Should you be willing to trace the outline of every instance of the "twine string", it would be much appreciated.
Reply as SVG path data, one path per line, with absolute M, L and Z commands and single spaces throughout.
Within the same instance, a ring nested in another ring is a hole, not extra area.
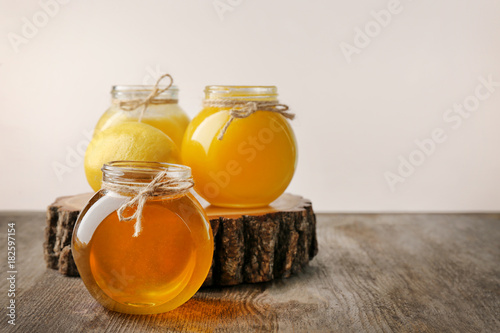
M 143 115 L 149 104 L 157 104 L 154 99 L 159 95 L 164 92 L 168 90 L 173 84 L 173 77 L 169 74 L 164 74 L 157 80 L 151 92 L 147 97 L 134 99 L 122 100 L 117 101 L 116 105 L 117 104 L 119 108 L 125 111 L 133 111 L 142 106 L 142 108 L 139 116 L 138 121 L 141 122 Z M 166 88 L 160 89 L 159 86 L 160 82 L 167 77 L 170 79 L 170 82 Z M 170 100 L 166 100 L 164 101 L 170 102 Z
M 138 237 L 142 229 L 142 213 L 147 200 L 153 197 L 165 195 L 179 195 L 187 193 L 194 184 L 192 179 L 172 179 L 165 180 L 167 173 L 167 169 L 158 173 L 152 181 L 146 186 L 137 186 L 125 184 L 119 184 L 108 182 L 102 182 L 102 188 L 104 189 L 128 195 L 134 195 L 132 198 L 121 205 L 117 212 L 118 217 L 120 221 L 125 222 L 135 220 L 133 237 Z M 123 215 L 126 209 L 133 206 L 137 206 L 134 213 L 128 216 Z
M 222 140 L 230 125 L 236 118 L 240 119 L 248 117 L 258 111 L 263 111 L 274 112 L 280 114 L 286 118 L 292 120 L 295 118 L 295 114 L 288 112 L 289 108 L 287 105 L 281 104 L 275 101 L 240 101 L 228 99 L 221 99 L 217 100 L 204 100 L 204 107 L 222 107 L 220 108 L 230 107 L 229 113 L 230 117 L 221 130 L 218 136 L 218 140 Z

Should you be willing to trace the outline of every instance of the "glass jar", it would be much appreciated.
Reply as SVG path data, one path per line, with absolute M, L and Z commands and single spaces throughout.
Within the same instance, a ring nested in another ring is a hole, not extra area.
M 240 119 L 234 119 L 227 125 L 231 117 L 230 113 L 235 107 L 217 105 L 237 103 L 242 106 L 254 101 L 257 106 L 266 102 L 278 105 L 276 86 L 206 86 L 204 108 L 190 123 L 185 134 L 181 151 L 182 162 L 191 167 L 196 184 L 195 189 L 197 193 L 213 205 L 228 207 L 256 207 L 268 205 L 282 194 L 289 184 L 295 171 L 297 160 L 297 151 L 295 135 L 287 119 L 278 112 L 269 112 L 260 110 Z
M 178 88 L 172 85 L 169 89 L 161 93 L 150 102 L 143 114 L 141 121 L 159 129 L 170 137 L 179 148 L 186 128 L 190 120 L 188 116 L 178 104 Z M 102 115 L 97 124 L 94 131 L 94 136 L 101 131 L 109 127 L 123 122 L 134 121 L 138 121 L 141 113 L 142 106 L 132 111 L 128 111 L 122 110 L 119 106 L 120 101 L 135 99 L 144 99 L 150 94 L 154 87 L 150 85 L 143 85 L 129 86 L 123 85 L 121 86 L 113 86 L 111 91 L 112 99 L 112 103 L 108 110 Z M 157 87 L 163 90 L 166 86 Z
M 213 237 L 208 218 L 198 201 L 187 191 L 174 194 L 166 192 L 154 192 L 146 199 L 139 218 L 128 221 L 119 218 L 120 207 L 127 203 L 141 191 L 161 172 L 165 173 L 164 178 L 155 180 L 159 186 L 172 186 L 170 182 L 192 186 L 191 169 L 185 166 L 155 162 L 116 161 L 103 165 L 103 188 L 94 195 L 80 214 L 75 225 L 72 241 L 72 253 L 82 280 L 92 296 L 100 303 L 108 309 L 120 312 L 136 314 L 151 314 L 169 311 L 181 305 L 193 296 L 203 283 L 210 269 L 213 253 Z M 129 217 L 139 206 L 132 205 L 121 212 Z M 140 220 L 139 232 L 136 225 Z

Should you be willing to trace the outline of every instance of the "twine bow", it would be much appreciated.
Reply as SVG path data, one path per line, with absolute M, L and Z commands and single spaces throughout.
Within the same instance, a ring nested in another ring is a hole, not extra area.
M 295 118 L 295 114 L 288 112 L 289 106 L 272 101 L 241 101 L 220 99 L 222 100 L 204 100 L 204 106 L 209 107 L 232 107 L 229 111 L 230 118 L 229 119 L 221 130 L 218 136 L 218 140 L 222 140 L 228 128 L 233 121 L 238 118 L 240 119 L 248 117 L 258 111 L 265 111 L 278 113 L 288 119 L 292 120 Z
M 157 80 L 151 92 L 147 97 L 142 99 L 140 98 L 136 99 L 124 100 L 119 100 L 117 103 L 119 108 L 125 111 L 131 111 L 135 110 L 141 106 L 143 106 L 139 116 L 138 121 L 141 122 L 144 113 L 150 103 L 153 103 L 153 101 L 157 96 L 166 91 L 173 85 L 173 77 L 169 74 L 164 74 Z M 170 78 L 170 84 L 165 88 L 159 90 L 159 83 L 166 77 Z
M 137 237 L 142 230 L 142 213 L 147 200 L 152 197 L 164 195 L 178 195 L 187 193 L 194 184 L 193 179 L 173 179 L 163 180 L 167 174 L 166 170 L 157 174 L 153 180 L 146 186 L 136 186 L 112 183 L 107 182 L 103 182 L 102 187 L 105 189 L 126 194 L 136 194 L 133 198 L 124 203 L 117 211 L 117 213 L 119 220 L 125 222 L 135 220 L 133 237 Z M 125 216 L 124 211 L 128 208 L 137 205 L 135 212 L 129 216 Z

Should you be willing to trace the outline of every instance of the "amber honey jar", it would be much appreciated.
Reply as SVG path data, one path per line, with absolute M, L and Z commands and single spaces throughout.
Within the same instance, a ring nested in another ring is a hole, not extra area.
M 181 155 L 183 163 L 191 167 L 196 184 L 195 189 L 201 196 L 213 205 L 240 208 L 266 206 L 280 196 L 288 186 L 294 174 L 297 160 L 297 148 L 295 136 L 288 119 L 293 119 L 293 114 L 288 113 L 288 106 L 278 103 L 278 94 L 276 86 L 207 86 L 205 90 L 205 98 L 202 110 L 187 127 L 182 146 Z
M 72 250 L 74 259 L 81 277 L 90 294 L 101 304 L 110 310 L 134 314 L 149 314 L 165 312 L 176 308 L 190 299 L 202 285 L 210 269 L 213 253 L 213 237 L 209 221 L 202 207 L 189 191 L 193 184 L 190 168 L 185 166 L 155 162 L 114 161 L 104 165 L 102 188 L 92 198 L 82 211 L 75 225 L 72 242 Z

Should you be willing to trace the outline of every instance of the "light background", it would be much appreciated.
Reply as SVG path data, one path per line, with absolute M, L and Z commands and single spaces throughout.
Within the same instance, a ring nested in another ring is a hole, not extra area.
M 22 35 L 23 17 L 32 22 L 34 15 L 40 19 L 41 5 L 52 1 L 14 1 L 0 0 L 0 102 L 1 210 L 42 210 L 58 196 L 90 191 L 84 176 L 81 154 L 73 157 L 70 152 L 81 150 L 99 117 L 110 104 L 110 87 L 115 84 L 154 83 L 150 74 L 171 73 L 180 89 L 180 104 L 192 118 L 199 111 L 205 84 L 277 85 L 282 103 L 287 103 L 298 116 L 293 125 L 299 144 L 299 162 L 296 174 L 288 190 L 311 199 L 316 211 L 498 211 L 500 207 L 500 87 L 456 130 L 442 119 L 445 111 L 474 93 L 480 77 L 492 76 L 494 81 L 500 81 L 500 2 L 493 0 L 461 1 L 401 0 L 401 12 L 392 16 L 390 23 L 348 62 L 339 47 L 342 42 L 354 45 L 355 31 L 374 20 L 370 13 L 387 8 L 390 1 L 263 1 L 213 0 L 203 1 L 68 1 L 16 52 L 9 41 L 9 33 Z M 417 147 L 413 141 L 428 138 L 435 127 L 443 128 L 448 138 L 402 183 L 398 183 L 392 192 L 384 176 L 384 172 L 397 172 L 399 154 L 407 158 Z M 58 176 L 53 169 L 57 162 L 69 166 L 70 171 Z M 219 15 L 214 5 L 228 3 L 231 9 Z

